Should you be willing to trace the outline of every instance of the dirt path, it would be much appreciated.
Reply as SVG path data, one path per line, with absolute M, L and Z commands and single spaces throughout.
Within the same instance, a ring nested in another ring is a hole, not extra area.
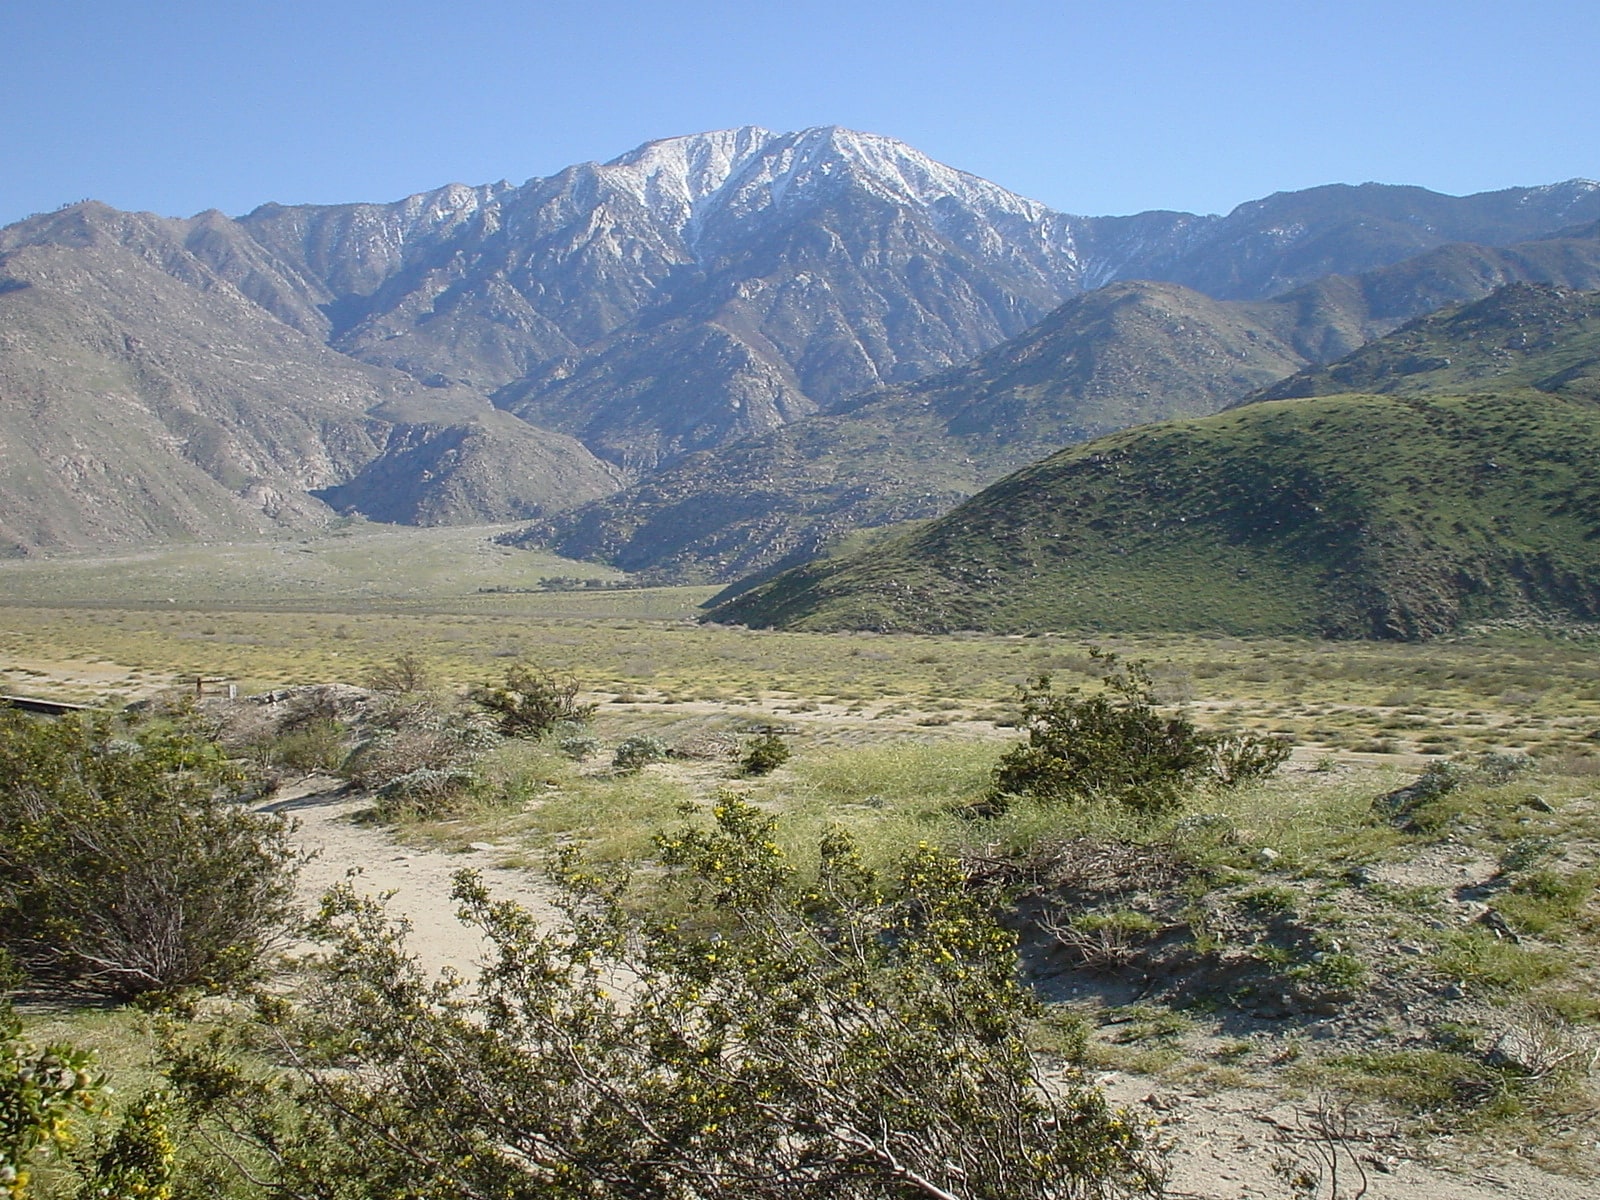
M 351 818 L 370 806 L 370 799 L 341 791 L 342 782 L 331 777 L 311 777 L 283 790 L 262 810 L 288 814 L 298 823 L 297 842 L 314 856 L 302 869 L 299 882 L 302 903 L 312 911 L 328 889 L 349 878 L 360 894 L 377 897 L 390 892 L 389 911 L 412 924 L 406 943 L 423 968 L 432 974 L 447 966 L 469 975 L 479 959 L 483 940 L 457 920 L 450 895 L 454 873 L 465 868 L 480 871 L 494 896 L 516 900 L 539 917 L 555 919 L 547 888 L 535 874 L 496 867 L 498 847 L 480 844 L 460 853 L 401 845 L 381 826 L 359 823 Z

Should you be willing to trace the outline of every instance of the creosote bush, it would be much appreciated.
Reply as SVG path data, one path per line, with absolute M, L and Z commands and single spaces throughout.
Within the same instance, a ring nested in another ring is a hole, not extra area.
M 663 739 L 649 735 L 637 735 L 626 738 L 618 744 L 613 756 L 612 765 L 615 770 L 625 773 L 635 772 L 650 764 L 667 760 L 671 753 L 671 748 Z
M 474 874 L 459 875 L 455 895 L 489 947 L 476 987 L 424 978 L 380 906 L 342 888 L 329 896 L 318 929 L 331 950 L 324 977 L 301 1010 L 273 1000 L 256 1029 L 233 1034 L 249 1045 L 271 1035 L 297 1071 L 285 1081 L 245 1071 L 222 1034 L 172 1042 L 168 1073 L 211 1136 L 259 1167 L 269 1194 L 356 1197 L 756 1200 L 829 1195 L 845 1200 L 1040 1200 L 1158 1194 L 1160 1173 L 1144 1127 L 1075 1080 L 1044 1089 L 1024 1036 L 1036 1004 L 1016 979 L 1015 943 L 968 891 L 958 864 L 926 846 L 910 852 L 886 878 L 867 869 L 842 833 L 824 837 L 815 881 L 801 880 L 777 846 L 773 817 L 724 797 L 710 826 L 686 827 L 657 840 L 672 905 L 631 906 L 626 876 L 591 874 L 570 854 L 552 869 L 564 921 L 551 930 L 515 903 L 492 899 Z
M 974 809 L 980 816 L 1005 812 L 1013 797 L 1030 796 L 1053 804 L 1105 800 L 1139 814 L 1159 814 L 1179 807 L 1186 793 L 1205 782 L 1228 787 L 1272 773 L 1287 759 L 1291 747 L 1284 739 L 1246 734 L 1213 734 L 1200 730 L 1186 716 L 1165 716 L 1156 709 L 1150 676 L 1141 662 L 1120 663 L 1113 654 L 1092 649 L 1091 656 L 1107 670 L 1101 693 L 1085 697 L 1054 692 L 1048 676 L 1041 676 L 1021 695 L 1022 723 L 1029 739 L 1004 755 L 994 770 L 990 792 Z
M 769 729 L 750 741 L 740 762 L 740 773 L 746 776 L 757 776 L 769 774 L 781 766 L 790 758 L 791 752 L 788 745 L 777 731 Z
M 116 998 L 189 987 L 223 987 L 253 978 L 292 913 L 295 856 L 283 819 L 252 813 L 234 801 L 246 780 L 217 744 L 180 725 L 158 724 L 124 733 L 105 718 L 39 720 L 0 711 L 0 943 L 32 977 L 68 983 Z
M 500 733 L 509 737 L 540 737 L 563 723 L 582 724 L 591 719 L 596 709 L 595 703 L 578 703 L 579 682 L 569 676 L 559 676 L 547 670 L 522 663 L 509 667 L 501 685 L 476 687 L 469 693 L 470 699 L 495 717 Z
M 104 1080 L 92 1074 L 92 1055 L 62 1042 L 40 1048 L 23 1040 L 21 1024 L 7 994 L 21 979 L 10 959 L 0 950 L 0 1200 L 22 1200 L 30 1194 L 31 1161 L 42 1152 L 63 1149 L 72 1142 L 72 1119 L 97 1111 L 103 1103 Z

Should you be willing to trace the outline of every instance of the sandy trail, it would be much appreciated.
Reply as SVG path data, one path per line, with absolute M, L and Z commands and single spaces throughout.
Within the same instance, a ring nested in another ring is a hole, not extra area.
M 478 870 L 494 897 L 515 900 L 542 919 L 556 920 L 547 885 L 534 873 L 495 866 L 499 847 L 477 848 L 458 853 L 403 845 L 381 826 L 357 823 L 352 816 L 371 806 L 370 798 L 346 793 L 338 779 L 314 776 L 286 788 L 260 809 L 293 817 L 299 827 L 294 840 L 313 857 L 301 869 L 299 887 L 302 904 L 313 912 L 325 892 L 347 878 L 361 895 L 377 897 L 389 892 L 388 911 L 412 924 L 405 943 L 427 973 L 436 973 L 447 966 L 469 977 L 482 956 L 483 938 L 455 918 L 456 906 L 450 898 L 453 874 L 463 869 Z

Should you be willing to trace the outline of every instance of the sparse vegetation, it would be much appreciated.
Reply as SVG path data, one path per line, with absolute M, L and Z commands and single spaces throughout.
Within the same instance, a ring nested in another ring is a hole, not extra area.
M 868 870 L 844 837 L 825 839 L 815 884 L 798 879 L 775 842 L 773 819 L 731 798 L 716 806 L 713 826 L 681 829 L 658 841 L 669 884 L 690 907 L 644 916 L 623 903 L 627 881 L 590 875 L 569 858 L 557 871 L 564 921 L 548 931 L 465 875 L 455 895 L 492 947 L 478 1004 L 423 979 L 379 909 L 347 892 L 330 898 L 321 922 L 335 955 L 306 1013 L 280 1012 L 273 1027 L 299 1066 L 283 1092 L 220 1057 L 215 1039 L 178 1045 L 171 1072 L 214 1138 L 245 1147 L 270 1175 L 268 1185 L 296 1195 L 338 1183 L 358 1195 L 397 1195 L 421 1173 L 433 1194 L 773 1197 L 824 1190 L 854 1197 L 1106 1197 L 1157 1194 L 1160 1167 L 1139 1124 L 1078 1084 L 1041 1088 L 1023 1034 L 1034 1005 L 1013 974 L 1011 943 L 964 887 L 958 864 L 927 847 L 910 852 L 887 878 Z
M 746 776 L 757 776 L 769 774 L 788 761 L 791 753 L 788 745 L 777 731 L 769 729 L 750 741 L 740 762 L 740 773 Z
M 1272 1089 L 1283 1083 L 1379 1103 L 1378 1076 L 1330 1060 L 1338 1052 L 1436 1049 L 1485 1065 L 1508 1026 L 1543 1028 L 1522 1014 L 1535 1007 L 1556 1034 L 1581 1049 L 1558 1073 L 1519 1082 L 1491 1105 L 1426 1113 L 1427 1128 L 1491 1138 L 1510 1135 L 1562 1155 L 1561 1140 L 1591 1083 L 1578 1067 L 1597 1021 L 1593 812 L 1588 802 L 1600 773 L 1600 675 L 1584 638 L 1509 630 L 1424 646 L 1167 636 L 1107 639 L 1121 661 L 1147 661 L 1152 711 L 1173 703 L 1200 735 L 1246 737 L 1253 729 L 1296 741 L 1306 760 L 1241 787 L 1213 786 L 1208 766 L 1185 793 L 1185 803 L 1162 811 L 1017 796 L 1002 815 L 965 821 L 954 811 L 983 798 L 1022 718 L 1017 693 L 1043 673 L 1058 697 L 1103 694 L 1103 666 L 1081 650 L 1081 639 L 1038 637 L 827 636 L 686 627 L 679 619 L 533 617 L 491 607 L 503 597 L 473 597 L 483 607 L 425 614 L 352 609 L 327 614 L 113 608 L 85 623 L 72 613 L 12 607 L 0 644 L 18 691 L 50 679 L 113 680 L 119 689 L 154 692 L 175 664 L 274 689 L 269 704 L 239 702 L 226 722 L 211 698 L 202 710 L 228 757 L 286 772 L 377 736 L 445 721 L 478 730 L 439 805 L 422 799 L 379 800 L 403 838 L 455 850 L 493 842 L 501 864 L 535 866 L 570 845 L 598 864 L 642 861 L 644 884 L 657 878 L 660 852 L 649 836 L 683 806 L 703 809 L 737 771 L 753 730 L 782 722 L 785 768 L 739 785 L 762 810 L 783 815 L 773 837 L 803 880 L 810 880 L 820 838 L 832 825 L 854 835 L 864 866 L 882 871 L 921 840 L 957 856 L 984 898 L 1020 933 L 1027 975 L 1057 1001 L 1032 1024 L 1033 1045 L 1070 1063 L 1152 1073 L 1151 1087 Z M 505 677 L 505 664 L 537 660 L 562 677 L 582 675 L 602 703 L 585 725 L 503 740 L 460 691 Z M 433 689 L 389 696 L 302 693 L 415 645 L 433 673 Z M 670 769 L 626 770 L 611 765 L 629 738 L 654 738 Z M 35 1177 L 45 1200 L 77 1196 L 78 1174 L 63 1164 Z M 383 735 L 341 769 L 363 784 Z M 572 594 L 582 600 L 659 602 L 643 590 Z M 1460 741 L 1448 754 L 1417 757 L 1434 733 Z M 1449 1045 L 1433 1040 L 1436 1026 L 1472 1030 Z M 121 1115 L 106 1118 L 92 1146 L 106 1148 Z M 1401 799 L 1431 759 L 1430 783 Z M 174 1180 L 199 1169 L 180 1151 Z
M 519 662 L 508 669 L 501 685 L 474 688 L 469 694 L 472 701 L 492 715 L 501 734 L 510 737 L 540 737 L 561 725 L 581 724 L 591 719 L 598 705 L 578 701 L 580 685 L 575 678 L 558 676 L 550 670 Z

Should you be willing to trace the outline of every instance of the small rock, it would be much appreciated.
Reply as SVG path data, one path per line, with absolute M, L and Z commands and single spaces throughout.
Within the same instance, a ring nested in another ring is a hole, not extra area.
M 1443 998 L 1451 1000 L 1457 1000 L 1465 998 L 1466 993 L 1463 987 L 1458 983 L 1450 983 L 1441 990 L 1440 994 Z
M 497 846 L 491 843 L 483 842 L 472 842 L 469 847 L 471 850 L 481 852 L 489 852 L 497 850 Z
M 1498 939 L 1510 942 L 1514 944 L 1519 943 L 1521 939 L 1502 914 L 1492 909 L 1486 909 L 1477 919 L 1474 923 L 1485 927 Z
M 1531 795 L 1522 802 L 1523 806 L 1541 813 L 1554 813 L 1554 808 L 1543 796 Z
M 1280 852 L 1268 847 L 1264 847 L 1257 850 L 1253 856 L 1253 860 L 1256 865 L 1265 868 L 1269 868 L 1276 864 L 1281 858 Z
M 1506 1067 L 1530 1074 L 1541 1074 L 1550 1066 L 1548 1051 L 1529 1030 L 1519 1026 L 1510 1026 L 1502 1031 L 1485 1053 L 1485 1061 L 1493 1066 Z

